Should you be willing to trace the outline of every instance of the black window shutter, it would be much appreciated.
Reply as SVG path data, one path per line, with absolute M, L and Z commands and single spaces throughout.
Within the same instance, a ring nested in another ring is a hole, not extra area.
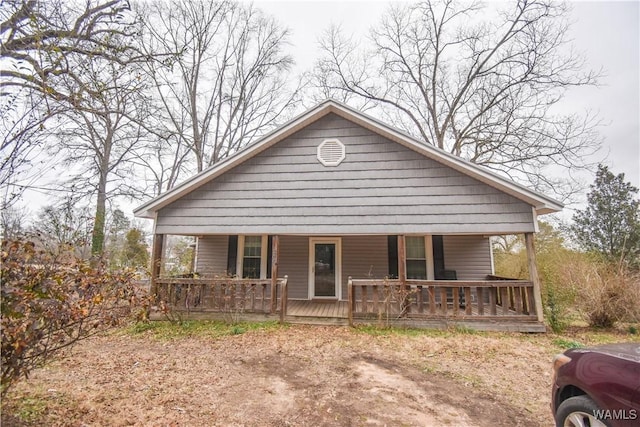
M 441 279 L 442 273 L 445 269 L 444 253 L 443 246 L 443 235 L 432 235 L 432 243 L 434 263 L 434 267 L 435 279 Z
M 268 244 L 267 263 L 267 273 L 266 277 L 271 279 L 272 275 L 272 259 L 273 255 L 272 250 L 273 240 L 273 236 L 269 235 L 268 237 L 268 241 L 267 246 Z
M 398 279 L 398 236 L 394 235 L 390 235 L 388 238 L 388 269 L 389 267 L 388 275 L 390 279 Z
M 237 255 L 238 243 L 238 235 L 230 235 L 228 239 L 228 254 L 227 269 L 227 273 L 231 276 L 236 275 Z

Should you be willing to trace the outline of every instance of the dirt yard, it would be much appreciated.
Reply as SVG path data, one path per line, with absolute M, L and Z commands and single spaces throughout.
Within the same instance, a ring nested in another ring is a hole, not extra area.
M 481 426 L 548 426 L 552 424 L 548 406 L 552 356 L 561 350 L 557 338 L 542 334 L 474 334 L 459 332 L 400 333 L 332 327 L 308 326 L 271 326 L 238 334 L 214 337 L 201 334 L 177 338 L 159 337 L 151 331 L 138 334 L 119 333 L 87 340 L 63 358 L 33 373 L 29 380 L 17 384 L 3 403 L 2 425 L 99 426 Z

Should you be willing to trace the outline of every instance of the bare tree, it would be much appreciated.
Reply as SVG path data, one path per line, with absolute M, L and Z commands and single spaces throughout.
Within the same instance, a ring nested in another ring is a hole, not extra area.
M 29 213 L 25 206 L 11 206 L 1 209 L 0 210 L 0 240 L 15 240 L 21 237 L 26 232 L 26 220 L 30 214 Z
M 158 146 L 155 151 L 154 169 L 162 171 L 154 176 L 158 190 L 171 188 L 177 181 L 182 170 L 200 171 L 241 148 L 250 140 L 272 128 L 294 105 L 296 91 L 288 88 L 287 74 L 293 62 L 283 51 L 289 34 L 273 20 L 251 6 L 229 1 L 200 0 L 189 2 L 175 1 L 151 4 L 146 11 L 149 37 L 146 42 L 147 52 L 175 54 L 174 58 L 148 62 L 148 72 L 157 89 L 157 96 L 163 110 L 163 116 L 156 130 Z
M 70 3 L 60 0 L 43 1 L 31 0 L 9 0 L 4 2 L 0 14 L 2 21 L 0 33 L 2 38 L 2 69 L 3 79 L 0 83 L 1 94 L 13 93 L 12 88 L 30 89 L 46 95 L 47 99 L 66 100 L 72 103 L 81 95 L 80 85 L 68 85 L 60 86 L 59 81 L 70 79 L 82 83 L 76 67 L 79 58 L 101 57 L 117 63 L 124 64 L 132 59 L 130 55 L 138 52 L 127 45 L 123 45 L 120 41 L 135 34 L 129 3 L 124 0 L 114 0 L 103 2 L 88 0 L 83 5 Z M 68 91 L 71 87 L 77 91 Z
M 548 0 L 520 0 L 514 3 L 505 3 L 502 10 L 490 9 L 478 3 L 458 2 L 451 0 L 435 0 L 391 7 L 378 25 L 371 30 L 371 48 L 363 50 L 334 27 L 320 40 L 324 54 L 318 62 L 315 83 L 323 93 L 352 103 L 352 99 L 374 104 L 392 123 L 430 144 L 472 161 L 503 172 L 516 179 L 527 180 L 537 188 L 551 188 L 559 194 L 572 189 L 563 187 L 568 181 L 551 179 L 546 168 L 557 165 L 573 169 L 585 166 L 585 157 L 597 151 L 601 143 L 595 128 L 600 124 L 592 115 L 562 114 L 554 108 L 569 87 L 597 84 L 598 74 L 585 69 L 583 60 L 568 50 L 566 7 Z
M 59 135 L 57 149 L 61 147 L 64 151 L 64 165 L 69 168 L 71 179 L 62 183 L 75 197 L 95 200 L 94 228 L 92 235 L 92 255 L 101 256 L 104 246 L 105 224 L 108 200 L 120 196 L 135 197 L 140 192 L 133 165 L 133 159 L 138 158 L 140 150 L 144 148 L 146 134 L 139 124 L 149 115 L 143 93 L 146 84 L 140 73 L 130 66 L 122 66 L 116 63 L 96 58 L 82 63 L 82 85 L 93 94 L 79 101 L 80 107 L 64 114 L 65 124 Z
M 21 191 L 38 179 L 43 167 L 34 167 L 49 132 L 55 125 L 49 120 L 62 112 L 77 108 L 84 98 L 91 95 L 82 84 L 82 70 L 77 66 L 89 58 L 102 58 L 115 63 L 123 64 L 140 58 L 135 47 L 120 42 L 136 34 L 135 19 L 126 0 L 67 2 L 63 0 L 6 0 L 0 4 L 0 49 L 2 60 L 0 64 L 0 117 L 2 121 L 1 159 L 0 166 L 0 186 L 4 193 L 4 204 L 15 200 L 21 195 Z
M 38 213 L 32 228 L 32 233 L 37 237 L 37 241 L 52 254 L 59 255 L 67 252 L 71 249 L 77 257 L 87 258 L 90 253 L 90 243 L 92 224 L 92 216 L 90 210 L 86 206 L 78 207 L 72 197 L 66 197 L 56 205 L 48 205 L 42 208 Z

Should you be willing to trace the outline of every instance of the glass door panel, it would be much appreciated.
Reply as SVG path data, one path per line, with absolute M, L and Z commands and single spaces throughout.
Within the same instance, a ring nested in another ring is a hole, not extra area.
M 314 243 L 314 297 L 336 297 L 336 243 Z

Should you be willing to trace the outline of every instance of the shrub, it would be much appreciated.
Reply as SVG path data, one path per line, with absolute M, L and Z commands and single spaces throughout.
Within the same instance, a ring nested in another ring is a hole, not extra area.
M 554 333 L 561 333 L 569 324 L 574 310 L 576 291 L 564 278 L 565 265 L 572 262 L 573 258 L 581 255 L 564 247 L 560 232 L 547 223 L 540 222 L 540 233 L 536 234 L 536 246 L 538 271 L 541 284 L 541 293 L 544 315 L 546 321 Z M 521 237 L 512 237 L 504 238 L 494 256 L 495 264 L 495 271 L 498 276 L 529 280 L 527 254 Z
M 592 327 L 603 328 L 613 327 L 617 321 L 634 322 L 640 321 L 640 274 L 629 269 L 622 263 L 613 263 L 591 257 L 584 256 L 580 258 L 575 258 L 574 262 L 566 264 L 564 272 L 566 282 L 572 285 L 577 292 L 577 302 L 578 308 Z
M 547 322 L 554 333 L 560 333 L 564 331 L 569 324 L 570 315 L 570 309 L 574 300 L 574 296 L 572 290 L 567 287 L 559 286 L 554 283 L 544 283 L 543 304 L 544 314 Z
M 45 363 L 62 350 L 83 339 L 117 325 L 131 313 L 132 304 L 136 301 L 131 272 L 109 272 L 101 267 L 91 267 L 87 262 L 77 261 L 62 264 L 54 261 L 51 255 L 40 249 L 31 241 L 3 241 L 2 245 L 0 278 L 1 284 L 2 370 L 1 385 L 3 396 L 15 381 L 22 377 L 27 377 L 31 370 Z
M 640 321 L 640 271 L 632 269 L 624 259 L 614 263 L 608 258 L 580 252 L 565 248 L 560 234 L 547 224 L 541 223 L 541 232 L 536 236 L 537 252 L 537 260 L 545 318 L 552 330 L 559 334 L 570 322 L 572 316 L 579 314 L 593 327 L 610 327 L 620 321 L 633 323 Z M 497 251 L 495 258 L 497 275 L 524 279 L 528 278 L 526 253 L 519 243 L 514 240 L 516 249 Z
M 562 333 L 570 323 L 571 317 L 575 310 L 576 291 L 573 285 L 565 280 L 564 275 L 565 270 L 564 266 L 572 261 L 575 257 L 581 255 L 561 247 L 551 251 L 542 252 L 539 257 L 539 275 L 541 282 L 541 287 L 543 307 L 545 318 L 548 324 L 554 333 Z

